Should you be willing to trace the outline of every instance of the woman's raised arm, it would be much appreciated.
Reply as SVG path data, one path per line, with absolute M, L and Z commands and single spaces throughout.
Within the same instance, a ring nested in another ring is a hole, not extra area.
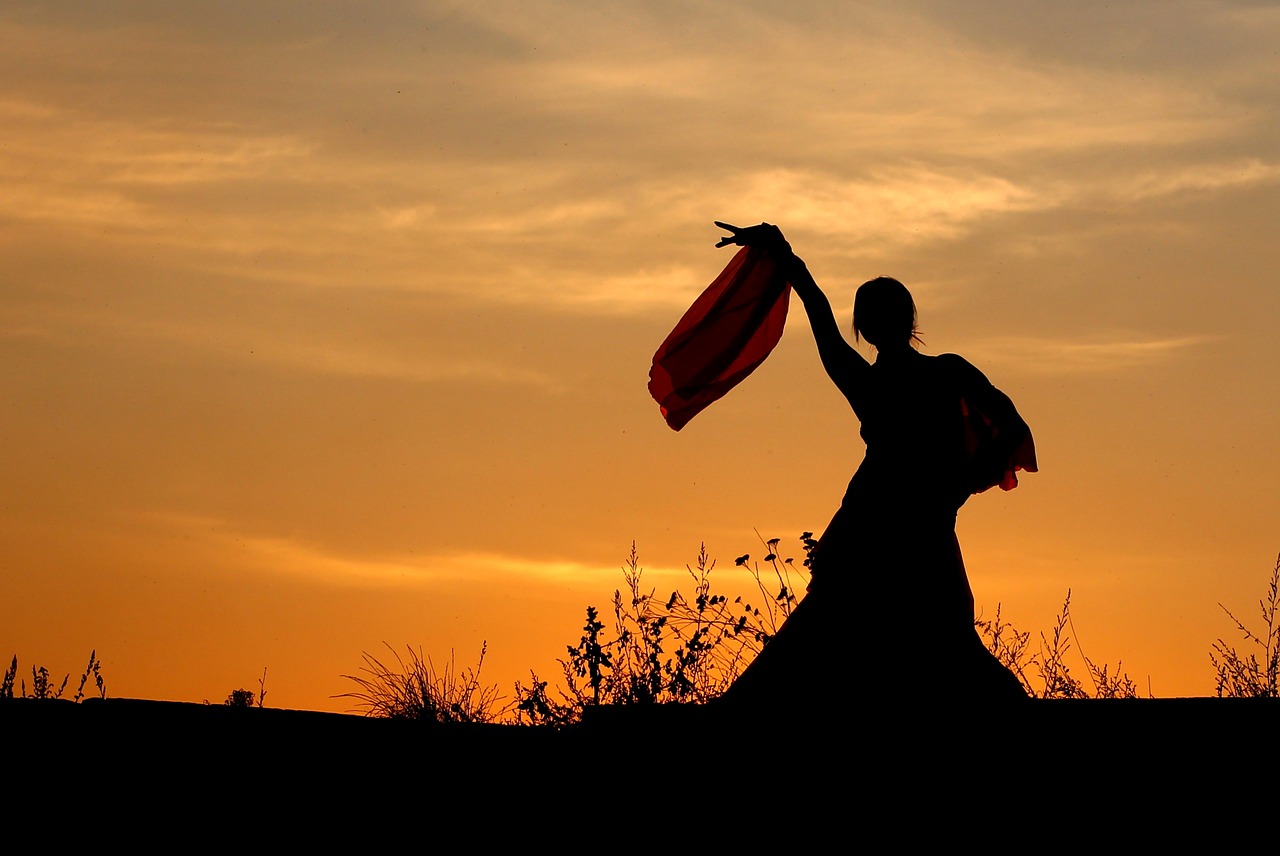
M 821 361 L 830 378 L 857 410 L 863 372 L 869 369 L 869 364 L 847 341 L 840 332 L 829 300 L 813 278 L 803 260 L 796 255 L 778 227 L 765 223 L 749 227 L 737 227 L 715 220 L 716 225 L 732 233 L 717 242 L 717 247 L 731 245 L 763 247 L 771 251 L 786 274 L 789 283 L 804 305 L 817 345 Z

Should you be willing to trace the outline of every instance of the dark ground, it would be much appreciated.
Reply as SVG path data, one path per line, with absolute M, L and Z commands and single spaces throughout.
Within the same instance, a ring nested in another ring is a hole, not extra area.
M 304 711 L 124 699 L 0 702 L 0 736 L 9 774 L 4 798 L 10 825 L 52 811 L 50 833 L 126 828 L 144 837 L 160 823 L 246 843 L 295 837 L 359 843 L 396 824 L 426 824 L 412 833 L 442 846 L 444 829 L 461 823 L 470 833 L 515 841 L 593 824 L 639 824 L 633 844 L 666 834 L 725 836 L 746 846 L 797 829 L 892 828 L 902 840 L 1014 827 L 1056 840 L 1091 827 L 1090 841 L 1130 830 L 1130 841 L 1150 843 L 1171 831 L 1221 818 L 1248 816 L 1250 804 L 1269 804 L 1270 828 L 1280 801 L 1280 700 L 1192 699 L 1029 701 L 1012 707 L 949 709 L 943 704 L 890 705 L 849 702 L 840 715 L 729 712 L 687 707 L 601 709 L 583 724 L 562 730 L 500 725 L 440 725 Z

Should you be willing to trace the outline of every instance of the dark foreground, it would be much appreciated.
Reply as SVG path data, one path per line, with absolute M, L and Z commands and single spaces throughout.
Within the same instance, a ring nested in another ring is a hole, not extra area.
M 1118 815 L 1150 836 L 1211 817 L 1214 807 L 1280 802 L 1280 700 L 1188 699 L 1034 701 L 998 708 L 950 708 L 941 702 L 904 705 L 847 701 L 840 715 L 723 711 L 707 708 L 604 708 L 581 725 L 562 730 L 500 725 L 437 725 L 315 712 L 119 699 L 60 702 L 21 700 L 0 702 L 0 732 L 7 771 L 6 797 L 11 820 L 55 808 L 76 824 L 88 820 L 142 834 L 158 822 L 225 836 L 244 826 L 244 835 L 345 837 L 396 820 L 437 825 L 484 817 L 472 834 L 519 838 L 516 822 L 575 826 L 611 819 L 690 828 L 733 816 L 743 840 L 772 839 L 802 818 L 819 827 L 892 825 L 914 817 L 901 834 L 931 837 L 938 817 L 971 829 L 1011 823 L 1055 825 L 1089 823 L 1088 813 Z

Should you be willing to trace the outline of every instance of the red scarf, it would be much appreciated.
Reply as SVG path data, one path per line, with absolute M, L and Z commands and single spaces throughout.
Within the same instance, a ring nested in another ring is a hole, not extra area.
M 760 365 L 780 340 L 787 314 L 791 289 L 775 260 L 763 248 L 742 247 L 712 284 L 695 301 L 655 353 L 648 388 L 668 425 L 678 431 L 706 406 L 722 397 Z

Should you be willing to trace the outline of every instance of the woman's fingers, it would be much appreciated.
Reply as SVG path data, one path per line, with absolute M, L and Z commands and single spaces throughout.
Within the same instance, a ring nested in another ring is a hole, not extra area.
M 716 245 L 717 249 L 727 245 L 740 243 L 740 235 L 743 230 L 735 226 L 719 221 L 713 221 L 715 225 L 733 234 L 723 237 Z
M 785 245 L 786 241 L 778 227 L 772 224 L 764 223 L 748 227 L 738 227 L 719 221 L 712 221 L 718 226 L 733 233 L 720 239 L 716 246 L 721 247 L 731 244 L 735 244 L 743 246 L 770 246 Z

